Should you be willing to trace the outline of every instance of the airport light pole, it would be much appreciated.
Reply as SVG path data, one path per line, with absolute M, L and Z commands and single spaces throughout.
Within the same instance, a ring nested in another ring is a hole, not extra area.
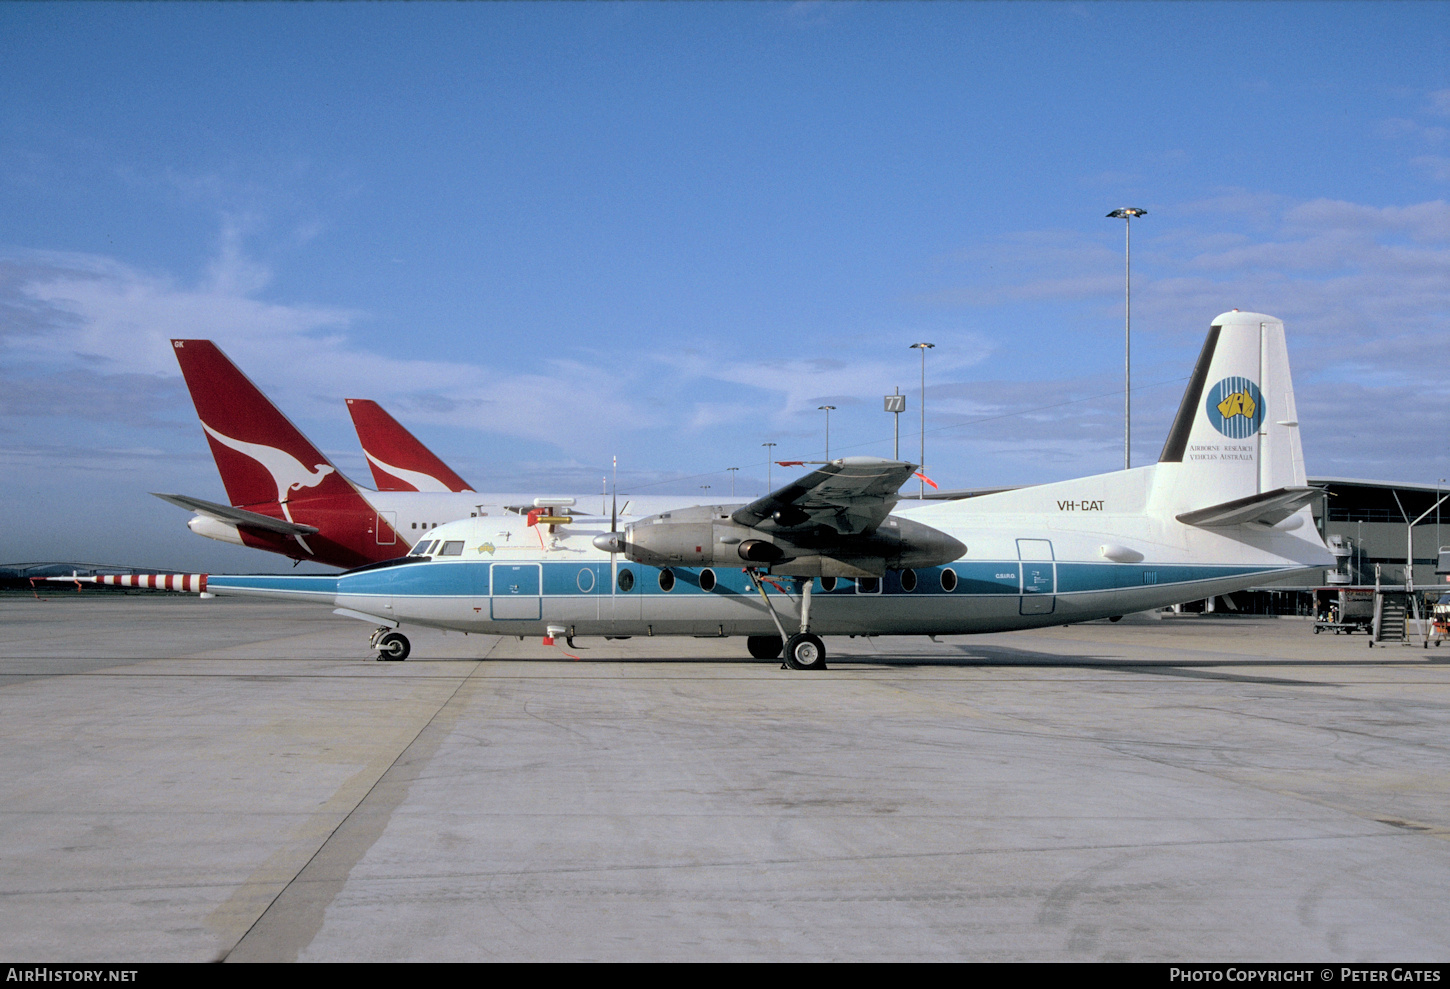
M 1125 222 L 1125 444 L 1124 448 L 1125 470 L 1131 467 L 1130 438 L 1131 408 L 1130 309 L 1130 227 L 1132 218 L 1146 215 L 1146 211 L 1138 208 L 1119 208 L 1106 215 L 1110 218 L 1123 218 Z
M 1441 500 L 1440 495 L 1441 488 L 1446 484 L 1447 478 L 1438 479 L 1436 494 L 1437 500 L 1436 523 L 1435 552 L 1438 567 L 1438 557 L 1439 549 L 1441 545 L 1440 526 L 1441 513 L 1438 507 Z M 1449 576 L 1446 580 L 1450 580 Z
M 884 396 L 884 411 L 893 414 L 894 428 L 894 451 L 893 456 L 895 460 L 900 461 L 899 444 L 899 416 L 905 409 L 905 397 L 900 394 L 899 385 L 893 395 Z
M 927 350 L 935 348 L 934 343 L 922 342 L 911 344 L 908 349 L 918 349 L 921 353 L 921 393 L 920 402 L 921 408 L 920 461 L 919 468 L 924 476 L 925 466 L 924 446 L 925 426 L 925 359 Z M 923 479 L 920 483 L 920 497 L 924 501 L 924 487 L 925 483 Z
M 766 442 L 761 444 L 763 447 L 767 448 L 767 467 L 768 473 L 767 490 L 767 494 L 772 490 L 771 475 L 773 456 L 773 449 L 777 444 L 773 442 Z
M 829 462 L 829 412 L 837 407 L 830 405 L 822 405 L 817 408 L 826 412 L 825 442 L 826 440 L 825 453 L 825 459 Z
M 735 496 L 735 473 L 741 468 L 737 467 L 730 467 L 726 469 L 730 472 L 731 488 L 731 494 L 732 500 Z

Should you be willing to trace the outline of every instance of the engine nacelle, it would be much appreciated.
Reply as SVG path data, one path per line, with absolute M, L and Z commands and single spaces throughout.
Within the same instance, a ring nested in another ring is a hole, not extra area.
M 245 545 L 237 526 L 208 516 L 196 515 L 187 523 L 189 529 L 196 534 L 216 540 L 241 545 Z
M 890 516 L 871 534 L 844 536 L 824 526 L 789 532 L 766 532 L 738 524 L 731 519 L 732 506 L 696 506 L 653 516 L 628 525 L 623 532 L 599 536 L 594 542 L 601 549 L 623 553 L 630 561 L 653 566 L 759 566 L 781 575 L 851 577 L 880 576 L 884 571 L 937 566 L 959 558 L 967 549 L 960 541 L 934 528 L 902 517 Z

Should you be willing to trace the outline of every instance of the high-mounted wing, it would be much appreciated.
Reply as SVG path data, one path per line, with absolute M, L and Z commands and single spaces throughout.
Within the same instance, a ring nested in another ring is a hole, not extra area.
M 918 468 L 912 463 L 868 457 L 848 457 L 826 463 L 794 482 L 733 512 L 731 518 L 738 524 L 766 532 L 786 532 L 812 526 L 825 526 L 842 535 L 870 534 L 885 520 L 898 500 L 897 492 Z
M 923 523 L 891 514 L 900 487 L 917 469 L 912 463 L 856 456 L 826 463 L 794 482 L 725 516 L 724 507 L 707 505 L 676 509 L 633 522 L 621 533 L 600 534 L 593 542 L 600 550 L 623 554 L 631 561 L 659 567 L 738 566 L 743 563 L 788 576 L 852 578 L 880 576 L 888 570 L 937 566 L 960 557 L 966 549 L 956 538 Z
M 234 526 L 242 526 L 289 536 L 303 536 L 319 532 L 317 527 L 288 521 L 230 506 L 222 505 L 184 495 L 153 493 L 158 498 L 201 515 L 215 519 Z

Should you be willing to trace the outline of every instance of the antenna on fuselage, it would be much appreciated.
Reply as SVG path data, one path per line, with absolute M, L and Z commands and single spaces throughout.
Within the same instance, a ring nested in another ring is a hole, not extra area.
M 617 579 L 617 554 L 623 551 L 623 542 L 618 529 L 617 470 L 617 456 L 615 462 L 615 490 L 612 496 L 611 520 L 609 533 L 596 536 L 593 541 L 594 546 L 600 550 L 610 553 L 611 559 L 611 573 L 612 579 Z
M 611 577 L 611 594 L 613 594 L 618 582 L 618 572 L 617 555 L 618 547 L 617 524 L 618 515 L 617 508 L 617 453 L 613 458 L 613 476 L 611 510 L 610 547 Z

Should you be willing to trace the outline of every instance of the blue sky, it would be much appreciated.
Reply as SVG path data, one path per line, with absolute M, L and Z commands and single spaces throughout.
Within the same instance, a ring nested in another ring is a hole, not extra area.
M 1289 3 L 639 4 L 0 4 L 0 469 L 5 472 L 0 561 L 67 559 L 187 568 L 274 567 L 272 559 L 191 536 L 184 513 L 146 495 L 156 489 L 224 499 L 167 339 L 211 337 L 353 478 L 368 476 L 341 399 L 376 398 L 480 490 L 593 491 L 617 453 L 623 490 L 728 493 L 733 465 L 742 496 L 764 487 L 763 441 L 797 460 L 824 453 L 823 404 L 832 404 L 831 453 L 891 454 L 891 423 L 879 397 L 899 386 L 909 395 L 902 451 L 916 449 L 920 361 L 907 344 L 929 339 L 927 465 L 943 487 L 1042 482 L 1122 466 L 1122 224 L 1103 215 L 1125 204 L 1149 210 L 1133 227 L 1134 463 L 1155 459 L 1210 318 L 1235 306 L 1286 320 L 1310 473 L 1432 482 L 1450 472 L 1450 204 L 1450 5 Z

